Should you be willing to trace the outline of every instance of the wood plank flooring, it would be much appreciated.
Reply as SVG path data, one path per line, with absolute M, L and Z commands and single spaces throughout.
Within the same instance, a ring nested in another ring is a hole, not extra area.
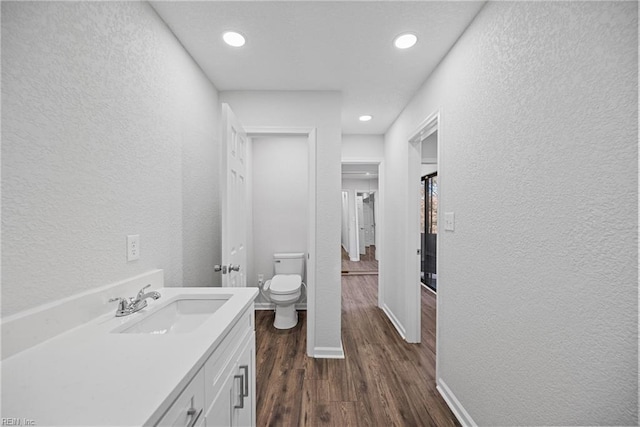
M 342 276 L 342 336 L 346 359 L 314 359 L 306 356 L 306 312 L 299 311 L 300 321 L 294 329 L 283 331 L 273 328 L 273 311 L 256 311 L 257 360 L 257 425 L 263 426 L 459 426 L 457 421 L 435 388 L 435 295 L 424 289 L 422 295 L 422 317 L 423 327 L 421 344 L 408 344 L 400 338 L 388 319 L 377 306 L 377 276 L 372 275 Z
M 360 255 L 360 261 L 351 261 L 347 252 L 342 247 L 341 250 L 342 256 L 341 260 L 342 274 L 378 274 L 378 262 L 375 258 L 375 252 L 376 248 L 372 245 L 365 248 L 366 253 Z

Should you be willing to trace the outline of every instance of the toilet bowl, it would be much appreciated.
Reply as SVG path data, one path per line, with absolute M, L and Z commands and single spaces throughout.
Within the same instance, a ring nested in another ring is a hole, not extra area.
M 267 281 L 262 290 L 275 305 L 275 314 L 274 327 L 278 329 L 289 329 L 295 327 L 298 321 L 298 316 L 295 306 L 301 295 L 302 279 L 304 272 L 304 253 L 278 253 L 273 255 L 274 261 L 274 268 L 275 274 L 272 279 Z
M 275 312 L 274 327 L 278 329 L 289 329 L 295 327 L 298 321 L 298 315 L 294 305 L 298 300 L 301 294 L 301 277 L 298 275 L 277 275 L 272 279 L 267 281 L 264 288 L 271 300 L 276 305 Z

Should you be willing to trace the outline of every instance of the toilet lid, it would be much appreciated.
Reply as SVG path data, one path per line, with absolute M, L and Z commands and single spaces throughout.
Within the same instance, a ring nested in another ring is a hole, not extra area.
M 271 281 L 271 284 L 269 289 L 271 293 L 276 294 L 288 294 L 296 292 L 300 288 L 301 284 L 301 275 L 275 275 Z

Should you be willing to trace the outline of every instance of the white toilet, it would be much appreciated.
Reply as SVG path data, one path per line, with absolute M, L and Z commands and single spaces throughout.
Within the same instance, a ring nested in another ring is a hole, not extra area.
M 304 272 L 304 253 L 277 253 L 273 255 L 274 263 L 274 277 L 265 283 L 263 290 L 275 305 L 275 316 L 274 327 L 278 329 L 289 329 L 295 327 L 298 321 L 298 315 L 295 309 L 295 304 L 298 300 L 301 294 L 302 279 Z

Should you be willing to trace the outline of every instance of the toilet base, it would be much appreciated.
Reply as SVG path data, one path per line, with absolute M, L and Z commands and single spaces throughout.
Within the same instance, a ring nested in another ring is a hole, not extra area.
M 295 308 L 295 304 L 283 305 L 276 305 L 274 327 L 277 329 L 290 329 L 296 326 L 298 322 L 298 314 Z

